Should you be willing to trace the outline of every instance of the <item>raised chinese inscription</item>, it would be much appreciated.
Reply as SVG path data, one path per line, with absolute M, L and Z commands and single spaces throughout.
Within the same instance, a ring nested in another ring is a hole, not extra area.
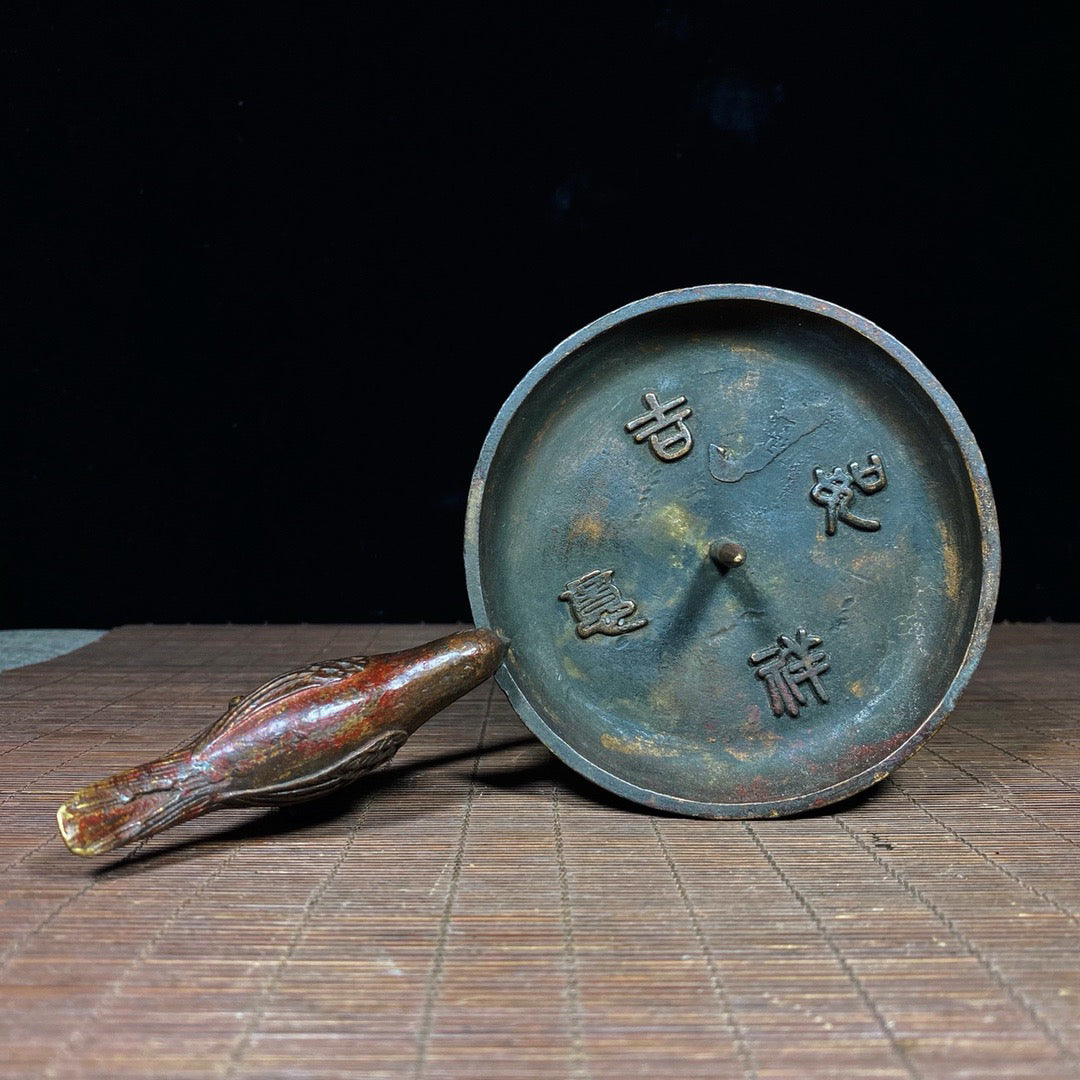
M 645 626 L 649 620 L 642 616 L 635 616 L 636 603 L 623 597 L 619 589 L 612 581 L 614 570 L 592 570 L 566 584 L 565 590 L 559 596 L 559 600 L 569 603 L 571 614 L 577 624 L 576 629 L 578 636 L 584 639 L 596 633 L 613 636 L 628 633 Z
M 799 716 L 799 707 L 807 705 L 807 698 L 800 687 L 809 683 L 820 703 L 828 703 L 829 697 L 819 677 L 830 669 L 830 657 L 819 648 L 823 640 L 800 626 L 793 637 L 785 634 L 778 635 L 776 644 L 750 654 L 750 663 L 756 666 L 755 674 L 764 681 L 772 711 L 777 717 L 786 712 L 792 718 Z
M 681 395 L 661 405 L 655 391 L 649 390 L 643 394 L 642 401 L 649 411 L 627 422 L 624 429 L 634 434 L 634 442 L 641 443 L 647 439 L 652 450 L 660 460 L 667 462 L 676 460 L 686 455 L 692 447 L 693 438 L 684 421 L 692 414 L 692 409 L 686 405 L 687 398 Z
M 852 462 L 847 470 L 838 466 L 828 472 L 819 467 L 814 469 L 815 483 L 810 492 L 811 499 L 826 509 L 826 535 L 834 535 L 839 521 L 852 527 L 868 531 L 878 531 L 881 526 L 880 520 L 860 516 L 853 511 L 852 504 L 856 489 L 866 495 L 871 495 L 886 487 L 886 476 L 880 456 L 871 452 L 868 456 L 869 466 L 860 466 L 858 462 Z

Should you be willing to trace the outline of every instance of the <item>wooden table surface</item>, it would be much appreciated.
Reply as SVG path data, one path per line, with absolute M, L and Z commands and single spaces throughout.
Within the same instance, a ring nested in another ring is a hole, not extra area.
M 1076 686 L 1080 625 L 995 625 L 985 659 L 956 712 L 930 744 L 870 793 L 813 816 L 757 822 L 710 822 L 656 815 L 608 796 L 563 767 L 530 735 L 490 681 L 432 721 L 373 779 L 328 799 L 286 811 L 224 811 L 173 829 L 129 851 L 83 860 L 67 853 L 53 823 L 57 804 L 84 783 L 158 754 L 215 719 L 231 695 L 313 660 L 400 648 L 449 631 L 444 626 L 124 627 L 67 656 L 0 674 L 0 1077 L 707 1078 L 1080 1078 L 1080 707 Z

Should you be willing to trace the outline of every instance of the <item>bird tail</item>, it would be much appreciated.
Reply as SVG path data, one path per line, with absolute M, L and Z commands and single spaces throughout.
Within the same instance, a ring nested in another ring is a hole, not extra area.
M 72 852 L 79 855 L 101 854 L 127 843 L 146 838 L 172 825 L 199 815 L 209 808 L 213 798 L 212 786 L 203 773 L 190 767 L 190 750 L 186 749 L 91 784 L 78 791 L 57 810 L 57 821 L 63 840 Z

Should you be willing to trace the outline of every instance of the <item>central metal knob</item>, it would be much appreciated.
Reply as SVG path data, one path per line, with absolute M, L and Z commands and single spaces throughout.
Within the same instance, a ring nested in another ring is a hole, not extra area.
M 722 571 L 740 566 L 745 562 L 747 555 L 745 548 L 740 544 L 730 541 L 714 541 L 709 544 L 708 552 L 709 556 Z

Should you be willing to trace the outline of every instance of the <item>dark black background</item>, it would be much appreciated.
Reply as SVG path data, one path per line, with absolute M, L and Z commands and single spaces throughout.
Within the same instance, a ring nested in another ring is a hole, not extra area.
M 6 626 L 110 626 L 125 622 L 468 620 L 461 551 L 466 486 L 484 435 L 500 404 L 529 367 L 568 334 L 612 308 L 666 288 L 727 281 L 775 285 L 819 296 L 871 318 L 914 350 L 957 400 L 985 454 L 998 502 L 1005 556 L 999 619 L 1079 618 L 1074 465 L 1075 176 L 1065 168 L 1076 139 L 1075 29 L 1054 6 L 707 4 L 360 5 L 188 4 L 60 11 L 34 6 L 4 33 L 3 255 L 10 340 L 3 353 L 0 621 Z

